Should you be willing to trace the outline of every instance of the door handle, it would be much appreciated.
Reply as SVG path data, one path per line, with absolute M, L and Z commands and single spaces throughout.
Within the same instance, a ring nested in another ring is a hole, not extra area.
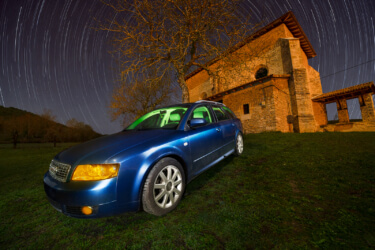
M 216 131 L 219 132 L 222 130 L 220 128 L 216 128 Z

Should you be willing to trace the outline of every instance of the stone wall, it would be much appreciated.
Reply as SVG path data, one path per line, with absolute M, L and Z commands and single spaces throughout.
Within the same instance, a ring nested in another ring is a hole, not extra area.
M 314 102 L 312 103 L 314 114 L 314 116 L 317 126 L 318 131 L 320 127 L 328 124 L 327 112 L 326 108 L 326 104 L 318 102 Z
M 307 67 L 308 73 L 308 78 L 310 95 L 310 99 L 323 93 L 320 78 L 320 74 L 311 67 Z M 312 102 L 312 107 L 317 131 L 319 130 L 321 126 L 326 125 L 328 122 L 327 115 L 326 106 L 316 102 Z
M 316 132 L 324 120 L 320 118 L 315 119 L 315 114 L 319 114 L 324 111 L 321 106 L 313 106 L 311 98 L 322 93 L 319 73 L 314 70 L 308 63 L 307 57 L 300 45 L 299 39 L 295 38 L 284 23 L 273 29 L 237 50 L 233 55 L 239 58 L 248 53 L 248 60 L 240 65 L 230 67 L 226 70 L 218 70 L 225 63 L 220 60 L 209 66 L 213 71 L 217 70 L 219 78 L 212 80 L 204 69 L 186 80 L 190 96 L 190 101 L 194 102 L 237 87 L 255 81 L 255 73 L 261 67 L 268 68 L 268 75 L 291 75 L 290 79 L 272 79 L 267 82 L 233 93 L 229 93 L 222 98 L 223 102 L 235 112 L 241 119 L 246 133 L 256 133 L 264 131 L 303 132 Z M 243 104 L 249 104 L 250 114 L 243 114 Z
M 274 100 L 275 104 L 276 124 L 276 131 L 287 132 L 293 132 L 293 126 L 291 120 L 293 116 L 292 113 L 292 109 L 289 89 L 288 86 L 288 79 L 278 79 L 273 81 L 275 86 L 273 93 Z
M 360 107 L 362 115 L 362 120 L 365 122 L 375 122 L 374 101 L 373 103 L 372 93 L 368 93 L 363 95 L 359 99 L 360 103 Z
M 317 125 L 314 116 L 311 98 L 310 88 L 310 83 L 309 78 L 314 79 L 314 83 L 318 82 L 313 76 L 309 75 L 314 72 L 313 68 L 309 66 L 306 68 L 306 61 L 307 59 L 303 51 L 300 46 L 299 39 L 291 38 L 286 39 L 280 39 L 282 59 L 283 58 L 282 64 L 286 73 L 291 73 L 292 76 L 289 81 L 289 87 L 292 109 L 291 107 L 293 118 L 293 132 L 315 132 L 317 129 Z M 315 87 L 314 85 L 314 91 L 318 92 Z
M 269 75 L 275 74 L 276 75 L 286 74 L 282 63 L 281 52 L 279 41 L 279 37 L 293 37 L 285 24 L 281 24 L 269 32 L 242 47 L 236 52 L 239 58 L 245 55 L 246 59 L 241 59 L 238 61 L 245 61 L 241 65 L 230 67 L 226 70 L 218 70 L 219 66 L 221 66 L 220 61 L 215 63 L 209 67 L 213 72 L 217 72 L 219 76 L 216 80 L 217 82 L 210 78 L 207 72 L 203 70 L 186 80 L 190 96 L 190 102 L 194 102 L 201 99 L 202 93 L 207 93 L 208 96 L 236 87 L 255 80 L 255 72 L 261 67 L 267 67 Z
M 326 126 L 322 127 L 321 132 L 374 132 L 375 130 L 375 122 L 351 122 L 343 124 L 341 123 L 333 124 L 327 124 Z
M 269 78 L 264 83 L 260 83 L 240 91 L 224 96 L 223 103 L 231 109 L 242 122 L 245 133 L 257 133 L 265 131 L 275 131 L 290 132 L 291 128 L 287 121 L 287 118 L 290 113 L 290 102 L 288 90 L 288 78 Z M 249 104 L 249 114 L 244 114 L 244 110 L 243 105 Z
M 341 96 L 336 96 L 336 101 L 333 99 L 325 101 L 320 100 L 313 102 L 314 113 L 315 119 L 318 123 L 319 126 L 318 131 L 340 131 L 344 132 L 351 131 L 375 131 L 375 111 L 374 104 L 372 96 L 373 93 L 353 93 L 345 97 Z M 360 106 L 362 118 L 362 122 L 354 121 L 350 121 L 349 116 L 347 104 L 347 99 L 354 99 L 358 98 Z M 332 124 L 328 124 L 327 117 L 326 105 L 333 102 L 335 102 L 337 106 L 338 116 L 338 123 Z
M 186 79 L 190 97 L 190 102 L 208 98 L 216 101 L 220 100 L 235 112 L 242 122 L 246 133 L 256 133 L 266 131 L 299 132 L 336 131 L 375 131 L 375 113 L 372 93 L 362 94 L 358 97 L 362 114 L 362 122 L 350 122 L 347 108 L 346 99 L 336 100 L 338 113 L 339 123 L 334 125 L 328 124 L 326 105 L 327 99 L 313 102 L 312 98 L 319 96 L 323 93 L 319 73 L 308 64 L 308 58 L 305 52 L 310 53 L 308 49 L 302 50 L 299 39 L 294 37 L 292 33 L 285 24 L 281 23 L 257 38 L 234 51 L 230 60 L 218 60 L 208 66 L 214 74 L 210 77 L 206 71 L 202 70 Z M 259 80 L 255 79 L 256 71 L 261 68 L 267 68 L 268 76 Z M 249 104 L 249 114 L 244 114 L 244 104 Z M 307 41 L 301 40 L 305 46 Z
M 310 96 L 309 87 L 307 83 L 307 78 L 306 69 L 294 69 L 292 77 L 289 82 L 290 91 L 292 103 L 292 108 L 293 114 L 296 118 L 293 123 L 294 132 L 316 132 L 316 127 L 315 120 L 313 115 L 312 102 Z
M 274 131 L 276 127 L 274 104 L 272 100 L 273 94 L 272 88 L 268 85 L 259 84 L 259 85 L 240 91 L 224 97 L 223 101 L 230 109 L 234 111 L 237 117 L 241 119 L 244 129 L 244 133 L 258 133 L 264 131 Z M 244 104 L 249 104 L 249 114 L 244 114 L 243 107 Z
M 346 99 L 339 99 L 337 103 L 336 101 L 337 106 L 338 116 L 339 123 L 348 123 L 349 121 L 349 117 L 347 105 Z

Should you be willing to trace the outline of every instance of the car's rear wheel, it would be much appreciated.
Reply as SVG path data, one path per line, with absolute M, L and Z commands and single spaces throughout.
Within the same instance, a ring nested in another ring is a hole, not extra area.
M 163 158 L 152 168 L 148 175 L 144 185 L 142 197 L 142 202 L 144 211 L 159 216 L 165 215 L 176 207 L 182 198 L 185 188 L 185 177 L 183 169 L 180 163 L 176 160 L 172 158 Z
M 243 152 L 244 147 L 243 138 L 242 134 L 239 132 L 236 138 L 235 154 L 237 156 L 241 155 Z

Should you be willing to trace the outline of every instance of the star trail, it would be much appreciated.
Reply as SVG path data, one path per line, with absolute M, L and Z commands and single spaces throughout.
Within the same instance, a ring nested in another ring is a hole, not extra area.
M 0 4 L 0 49 L 1 53 L 0 86 L 0 106 L 13 107 L 40 114 L 46 109 L 50 109 L 57 116 L 60 123 L 65 123 L 69 119 L 74 118 L 88 124 L 99 133 L 109 134 L 121 130 L 120 121 L 111 123 L 108 111 L 113 88 L 118 78 L 118 66 L 114 57 L 107 52 L 112 50 L 110 33 L 92 29 L 97 26 L 96 20 L 112 20 L 113 12 L 99 1 L 77 0 L 17 0 L 2 0 Z M 292 10 L 318 55 L 308 62 L 320 73 L 323 89 L 323 93 L 375 80 L 375 1 L 371 0 L 249 0 L 242 2 L 240 15 L 252 15 L 257 19 L 269 23 L 288 11 Z M 350 119 L 360 119 L 359 105 L 357 100 L 348 101 Z M 333 120 L 334 110 L 331 104 L 328 108 L 328 118 Z

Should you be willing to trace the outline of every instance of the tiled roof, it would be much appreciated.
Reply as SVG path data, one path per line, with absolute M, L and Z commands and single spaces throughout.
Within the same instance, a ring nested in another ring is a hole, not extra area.
M 316 53 L 313 48 L 306 35 L 302 29 L 295 16 L 292 11 L 290 11 L 285 14 L 254 33 L 247 37 L 244 41 L 239 43 L 233 47 L 229 49 L 232 52 L 236 51 L 248 43 L 249 43 L 259 37 L 270 31 L 283 23 L 287 26 L 295 38 L 298 38 L 300 41 L 300 45 L 306 54 L 308 58 L 316 57 Z M 198 68 L 189 74 L 184 78 L 187 80 L 204 69 Z M 218 59 L 214 58 L 205 65 L 209 66 L 216 62 Z
M 253 86 L 259 84 L 261 84 L 270 80 L 274 78 L 284 78 L 289 79 L 290 77 L 290 75 L 289 74 L 285 75 L 274 75 L 272 74 L 256 80 L 244 84 L 228 90 L 221 92 L 211 96 L 207 97 L 206 100 L 211 100 L 209 101 L 215 100 L 229 94 L 245 89 Z
M 373 82 L 367 82 L 369 83 L 365 83 L 349 87 L 343 89 L 337 90 L 319 95 L 312 98 L 313 101 L 320 102 L 326 102 L 342 98 L 348 98 L 352 97 L 354 98 L 362 94 L 367 93 L 375 93 L 375 86 Z
M 301 47 L 304 51 L 309 59 L 316 56 L 316 53 L 313 48 L 307 37 L 292 11 L 290 11 L 285 14 L 264 27 L 251 35 L 243 42 L 235 46 L 239 48 L 266 33 L 270 31 L 281 24 L 284 23 L 291 32 L 295 38 L 296 38 L 300 39 L 300 43 Z

